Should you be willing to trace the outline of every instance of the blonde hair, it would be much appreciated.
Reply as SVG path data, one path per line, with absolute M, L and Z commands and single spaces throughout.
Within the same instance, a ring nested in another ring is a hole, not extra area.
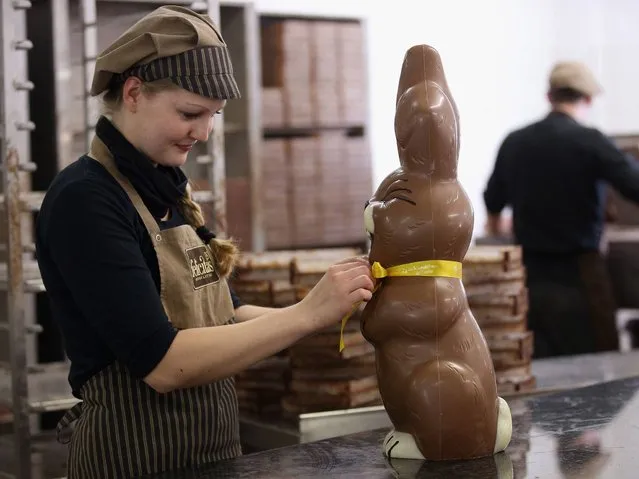
M 231 274 L 237 263 L 240 254 L 238 246 L 234 239 L 220 239 L 212 237 L 208 242 L 215 261 L 217 273 L 221 277 L 226 278 Z M 199 204 L 193 200 L 191 183 L 188 182 L 185 193 L 180 202 L 180 209 L 188 224 L 196 230 L 206 227 L 203 213 Z M 120 108 L 122 101 L 122 87 L 107 90 L 102 97 L 102 110 L 104 115 L 110 117 Z M 163 79 L 152 82 L 142 82 L 142 90 L 144 94 L 151 95 L 167 90 L 180 88 L 168 79 Z
M 122 102 L 123 94 L 122 85 L 109 89 L 101 96 L 102 106 L 102 114 L 111 118 L 115 112 L 119 110 Z M 141 89 L 145 95 L 150 96 L 161 92 L 181 88 L 169 79 L 162 79 L 151 82 L 142 82 Z

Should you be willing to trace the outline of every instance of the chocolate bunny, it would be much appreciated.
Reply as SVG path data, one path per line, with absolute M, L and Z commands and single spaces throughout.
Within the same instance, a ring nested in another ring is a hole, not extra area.
M 375 346 L 379 386 L 384 405 L 394 427 L 384 440 L 384 453 L 391 458 L 442 460 L 468 459 L 488 456 L 504 450 L 510 441 L 512 430 L 511 414 L 507 403 L 497 395 L 495 373 L 487 343 L 469 307 L 461 279 L 457 277 L 410 277 L 392 276 L 383 279 L 373 298 L 361 312 L 361 330 L 366 339 Z M 429 46 L 419 45 L 409 49 L 404 59 L 397 96 L 395 130 L 401 166 L 384 179 L 365 209 L 365 225 L 371 237 L 370 261 L 385 268 L 429 260 L 444 260 L 458 264 L 462 262 L 471 242 L 474 216 L 469 198 L 457 179 L 457 164 L 459 149 L 459 125 L 457 108 L 449 91 L 438 52 Z

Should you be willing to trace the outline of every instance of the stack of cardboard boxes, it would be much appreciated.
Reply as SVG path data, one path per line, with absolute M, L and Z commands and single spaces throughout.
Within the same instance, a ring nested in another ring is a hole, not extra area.
M 367 81 L 363 29 L 359 23 L 316 20 L 295 20 L 271 18 L 263 18 L 261 27 L 262 81 L 263 88 L 262 103 L 263 124 L 266 128 L 295 127 L 309 128 L 313 126 L 330 127 L 361 125 L 365 123 L 367 112 Z
M 262 155 L 262 166 L 264 182 L 262 193 L 265 222 L 266 240 L 269 249 L 309 248 L 364 244 L 366 239 L 363 216 L 365 202 L 370 198 L 373 192 L 369 150 L 365 139 L 356 137 L 351 138 L 339 133 L 326 132 L 312 137 L 284 139 L 268 139 L 263 142 Z
M 289 20 L 265 17 L 262 21 L 262 113 L 264 132 L 261 161 L 263 176 L 262 191 L 267 249 L 312 248 L 363 244 L 366 239 L 362 217 L 364 204 L 373 192 L 372 163 L 365 131 L 367 95 L 363 33 L 360 23 L 317 20 Z
M 360 24 L 353 23 L 338 24 L 338 33 L 339 43 L 338 47 L 340 94 L 340 119 L 347 124 L 357 124 L 364 123 L 367 115 L 367 91 L 364 79 L 367 78 L 365 53 L 363 37 L 363 30 Z
M 287 248 L 293 244 L 293 213 L 289 207 L 289 187 L 290 183 L 288 161 L 288 141 L 281 139 L 271 139 L 263 142 L 261 147 L 262 177 L 263 185 L 261 193 L 262 199 L 263 216 L 265 220 L 264 228 L 265 234 L 265 241 L 270 249 L 280 249 Z

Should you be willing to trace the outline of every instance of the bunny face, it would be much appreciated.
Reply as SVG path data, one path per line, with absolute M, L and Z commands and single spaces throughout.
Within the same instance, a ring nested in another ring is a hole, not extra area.
M 371 261 L 377 261 L 385 267 L 417 261 L 439 259 L 462 261 L 472 238 L 473 212 L 468 196 L 457 181 L 458 127 L 455 108 L 445 91 L 433 82 L 425 81 L 408 88 L 398 101 L 395 122 L 395 129 L 401 166 L 383 181 L 365 208 L 364 222 L 372 241 L 369 257 Z
M 431 223 L 428 219 L 430 207 L 430 203 L 425 185 L 426 178 L 420 178 L 407 172 L 400 168 L 387 177 L 382 183 L 365 209 L 364 216 L 365 226 L 371 238 L 371 250 L 369 256 L 371 261 L 379 261 L 384 267 L 426 259 L 429 247 L 429 238 L 433 239 Z M 401 244 L 401 250 L 397 247 Z
M 469 199 L 457 181 L 443 184 L 436 184 L 427 176 L 407 171 L 402 167 L 390 174 L 382 183 L 364 210 L 364 223 L 371 240 L 369 256 L 371 262 L 378 262 L 386 267 L 418 261 L 434 259 L 461 261 L 466 253 L 471 240 L 473 224 L 473 212 Z M 441 198 L 445 198 L 447 208 L 441 209 Z

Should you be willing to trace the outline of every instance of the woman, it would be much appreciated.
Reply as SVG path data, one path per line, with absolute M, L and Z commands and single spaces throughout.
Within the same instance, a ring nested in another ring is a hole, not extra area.
M 338 322 L 357 302 L 370 300 L 373 283 L 366 260 L 352 258 L 334 266 L 302 302 L 279 311 L 234 303 L 226 281 L 238 253 L 232 242 L 216 239 L 204 226 L 201 210 L 191 197 L 188 182 L 180 169 L 195 141 L 206 141 L 212 129 L 214 115 L 239 94 L 226 47 L 216 26 L 207 17 L 179 7 L 161 7 L 134 25 L 98 58 L 91 94 L 102 94 L 109 118 L 100 118 L 90 153 L 63 170 L 48 189 L 37 223 L 38 260 L 55 317 L 63 332 L 67 353 L 71 361 L 70 381 L 74 394 L 83 401 L 62 419 L 58 432 L 63 433 L 74 423 L 70 441 L 69 478 L 133 477 L 203 464 L 240 455 L 238 412 L 232 376 L 260 360 L 286 348 L 304 336 Z

